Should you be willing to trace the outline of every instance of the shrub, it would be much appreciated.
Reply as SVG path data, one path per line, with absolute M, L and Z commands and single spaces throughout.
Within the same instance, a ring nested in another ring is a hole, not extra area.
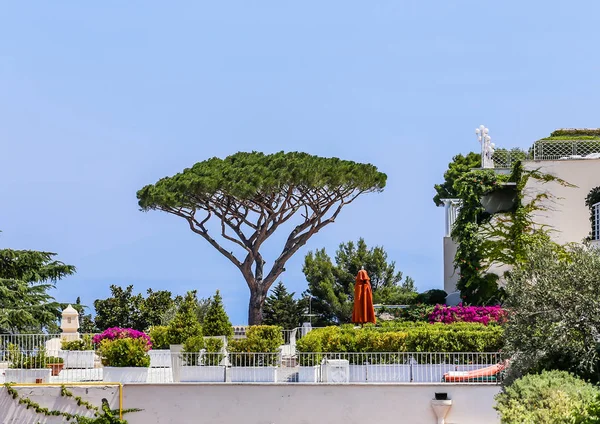
M 47 357 L 46 360 L 47 364 L 57 364 L 64 363 L 64 359 L 60 357 L 49 356 L 51 357 Z
M 589 417 L 588 411 L 598 394 L 598 389 L 592 385 L 564 371 L 544 371 L 540 374 L 530 374 L 516 380 L 501 393 L 496 396 L 496 404 L 495 408 L 500 414 L 502 424 L 534 424 L 583 423 Z
M 21 351 L 17 345 L 9 344 L 8 349 L 9 368 L 18 369 L 35 369 L 46 368 L 47 362 L 47 358 L 45 352 L 45 348 L 42 346 L 33 351 Z
M 169 330 L 167 326 L 153 326 L 149 329 L 148 333 L 150 337 L 152 344 L 152 349 L 169 349 L 170 343 L 170 339 Z
M 403 321 L 418 322 L 428 322 L 430 313 L 433 311 L 434 307 L 430 305 L 419 303 L 400 310 L 398 316 L 399 320 Z
M 80 339 L 69 341 L 64 338 L 61 342 L 61 349 L 69 351 L 85 351 L 94 349 L 92 338 L 90 335 L 84 335 L 82 339 Z
M 102 340 L 100 344 L 99 351 L 102 356 L 102 363 L 104 366 L 119 367 L 148 367 L 150 364 L 150 359 L 147 352 L 150 348 L 149 342 L 142 338 L 122 338 L 112 340 L 106 339 Z
M 261 325 L 257 326 L 251 326 L 246 329 L 246 338 L 242 339 L 229 341 L 228 345 L 228 349 L 231 355 L 233 365 L 242 366 L 250 366 L 273 365 L 277 362 L 277 354 L 280 346 L 284 344 L 284 340 L 282 334 L 282 328 L 278 326 Z M 265 353 L 265 355 L 256 355 L 252 353 Z
M 196 291 L 191 291 L 186 294 L 181 305 L 167 327 L 169 343 L 175 345 L 184 344 L 188 338 L 196 336 L 202 336 L 202 327 L 198 320 L 197 314 L 198 304 L 196 296 Z
M 505 323 L 507 316 L 507 312 L 500 306 L 452 306 L 436 305 L 433 310 L 429 315 L 429 323 L 440 322 L 445 324 L 449 324 L 457 322 L 470 322 L 481 323 L 485 325 L 492 323 Z
M 106 330 L 101 334 L 94 336 L 93 342 L 99 344 L 99 352 L 102 357 L 102 364 L 106 366 L 119 367 L 148 367 L 150 363 L 150 359 L 147 353 L 152 346 L 150 338 L 147 334 L 130 328 L 124 328 L 114 327 Z
M 207 336 L 222 336 L 233 337 L 233 328 L 224 308 L 221 296 L 218 290 L 217 290 L 209 306 L 203 322 L 203 333 Z
M 195 336 L 188 339 L 184 344 L 183 350 L 186 354 L 184 358 L 184 365 L 219 365 L 221 361 L 224 357 L 223 350 L 224 345 L 222 339 L 217 337 L 211 337 Z
M 433 289 L 422 293 L 418 294 L 416 298 L 416 303 L 421 303 L 426 305 L 430 305 L 445 304 L 447 293 L 443 290 L 437 289 Z

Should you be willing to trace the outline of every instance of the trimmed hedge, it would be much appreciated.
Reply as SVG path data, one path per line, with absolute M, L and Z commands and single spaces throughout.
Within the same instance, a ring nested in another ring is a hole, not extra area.
M 414 323 L 394 323 L 381 327 L 366 327 L 356 329 L 350 326 L 334 327 L 329 327 L 313 330 L 299 340 L 296 346 L 297 351 L 301 353 L 330 352 L 358 352 L 362 353 L 385 352 L 498 352 L 503 344 L 503 331 L 501 327 L 493 325 L 486 326 L 474 323 L 438 324 Z

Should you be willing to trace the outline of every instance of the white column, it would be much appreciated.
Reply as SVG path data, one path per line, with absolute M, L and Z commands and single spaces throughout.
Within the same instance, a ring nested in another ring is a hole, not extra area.
M 450 237 L 451 235 L 452 229 L 462 205 L 462 200 L 458 199 L 440 199 L 444 203 L 445 215 L 445 237 Z

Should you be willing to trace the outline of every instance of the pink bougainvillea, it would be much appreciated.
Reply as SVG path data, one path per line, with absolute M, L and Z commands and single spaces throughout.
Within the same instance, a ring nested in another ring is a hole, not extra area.
M 490 323 L 502 323 L 506 321 L 507 315 L 506 311 L 500 306 L 464 306 L 461 304 L 457 306 L 436 305 L 434 309 L 429 316 L 429 323 L 439 322 L 447 324 L 458 322 L 471 322 L 480 323 L 487 325 Z
M 149 336 L 143 332 L 129 328 L 114 327 L 105 330 L 101 333 L 94 336 L 92 340 L 94 344 L 99 344 L 103 340 L 111 340 L 128 338 L 137 339 L 144 339 L 150 349 L 151 345 L 151 341 Z

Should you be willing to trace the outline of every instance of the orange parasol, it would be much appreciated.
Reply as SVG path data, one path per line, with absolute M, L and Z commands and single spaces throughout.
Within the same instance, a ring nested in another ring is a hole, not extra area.
M 376 323 L 372 297 L 372 292 L 370 283 L 370 279 L 367 273 L 364 269 L 361 269 L 356 278 L 354 301 L 354 306 L 352 316 L 352 323 L 362 324 L 367 323 Z

